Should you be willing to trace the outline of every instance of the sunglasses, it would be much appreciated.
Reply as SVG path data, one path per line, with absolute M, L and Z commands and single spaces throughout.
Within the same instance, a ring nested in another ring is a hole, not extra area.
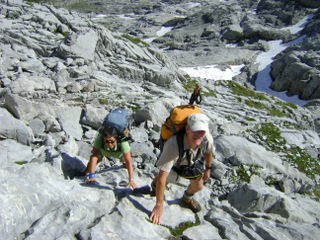
M 105 140 L 104 142 L 107 144 L 111 144 L 115 143 L 115 140 Z

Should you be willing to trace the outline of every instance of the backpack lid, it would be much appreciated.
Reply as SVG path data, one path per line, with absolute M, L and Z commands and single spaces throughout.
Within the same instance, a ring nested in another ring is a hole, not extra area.
M 125 129 L 129 127 L 130 120 L 129 119 L 129 114 L 127 110 L 123 108 L 117 108 L 110 112 L 106 117 L 103 124 L 104 128 L 108 127 L 109 126 L 113 127 L 117 130 L 119 135 L 122 134 Z

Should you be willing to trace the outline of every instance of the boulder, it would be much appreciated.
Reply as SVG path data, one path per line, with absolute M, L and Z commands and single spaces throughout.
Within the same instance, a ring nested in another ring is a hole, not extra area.
M 22 144 L 26 145 L 30 145 L 34 138 L 32 131 L 26 124 L 19 120 L 13 117 L 6 109 L 0 108 L 0 134 L 6 138 L 13 139 Z

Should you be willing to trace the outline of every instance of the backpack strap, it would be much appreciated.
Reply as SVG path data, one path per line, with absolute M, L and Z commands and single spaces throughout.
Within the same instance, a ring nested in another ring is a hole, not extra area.
M 202 150 L 203 153 L 201 159 L 204 163 L 205 158 L 205 154 L 208 148 L 209 142 L 206 136 L 203 140 L 203 152 Z
M 179 167 L 181 162 L 181 160 L 183 156 L 185 151 L 184 150 L 184 141 L 183 141 L 184 139 L 185 131 L 179 131 L 176 136 L 178 148 L 179 153 L 177 162 L 176 166 Z
M 191 164 L 191 158 L 190 154 L 188 150 L 185 151 L 184 148 L 184 141 L 185 130 L 183 131 L 179 131 L 176 138 L 177 138 L 177 143 L 178 147 L 179 155 L 177 162 L 176 167 L 179 167 L 183 156 L 186 151 L 186 157 L 188 161 L 189 167 Z M 201 153 L 202 155 L 200 161 L 204 162 L 204 155 L 208 148 L 208 141 L 206 136 L 203 140 L 203 148 L 202 152 L 201 149 L 198 149 L 196 155 L 194 159 L 196 160 L 199 159 Z

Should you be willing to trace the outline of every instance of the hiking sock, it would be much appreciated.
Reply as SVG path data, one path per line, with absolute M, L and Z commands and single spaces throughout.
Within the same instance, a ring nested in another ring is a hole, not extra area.
M 194 194 L 191 194 L 186 191 L 188 190 L 185 190 L 183 197 L 190 200 L 193 198 Z

